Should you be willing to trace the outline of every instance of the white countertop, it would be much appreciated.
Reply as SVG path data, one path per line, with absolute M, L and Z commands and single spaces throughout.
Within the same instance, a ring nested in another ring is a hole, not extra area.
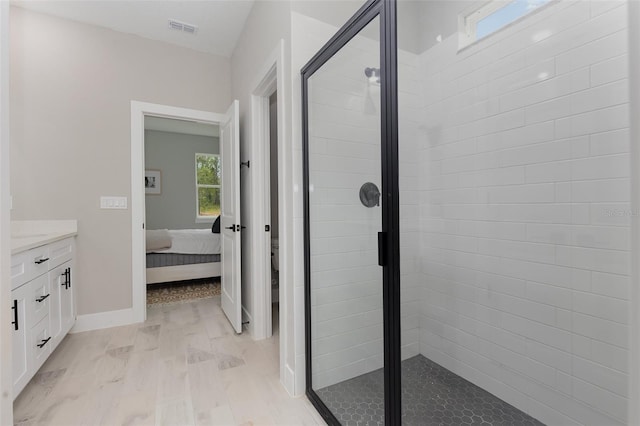
M 11 253 L 15 254 L 37 247 L 77 235 L 77 220 L 38 220 L 36 221 L 11 221 Z

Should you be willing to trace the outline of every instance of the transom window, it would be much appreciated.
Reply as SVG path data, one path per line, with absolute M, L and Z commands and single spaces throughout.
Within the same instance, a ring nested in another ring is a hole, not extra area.
M 197 201 L 197 219 L 215 219 L 220 213 L 221 169 L 220 156 L 216 154 L 209 154 L 195 153 L 195 160 L 196 183 Z
M 479 8 L 467 11 L 460 16 L 460 40 L 459 47 L 463 48 L 493 33 L 514 22 L 541 7 L 551 2 L 553 0 L 513 0 L 509 1 L 499 0 L 493 0 Z

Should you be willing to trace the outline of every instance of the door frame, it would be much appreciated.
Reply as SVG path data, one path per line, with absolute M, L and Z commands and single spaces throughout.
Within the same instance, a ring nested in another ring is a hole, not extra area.
M 286 366 L 287 343 L 293 340 L 292 330 L 287 329 L 288 318 L 292 318 L 293 314 L 289 309 L 289 295 L 293 293 L 293 282 L 289 271 L 292 267 L 289 237 L 293 233 L 292 222 L 287 204 L 287 192 L 282 189 L 286 187 L 290 165 L 287 161 L 287 148 L 285 106 L 286 93 L 285 82 L 285 40 L 280 40 L 257 73 L 255 82 L 252 86 L 250 103 L 251 119 L 251 137 L 250 148 L 252 156 L 251 165 L 251 196 L 250 227 L 252 240 L 256 243 L 251 244 L 250 282 L 256 284 L 252 286 L 253 323 L 248 324 L 250 333 L 255 340 L 265 339 L 271 336 L 272 315 L 271 294 L 271 233 L 265 232 L 264 226 L 270 223 L 270 202 L 269 97 L 277 90 L 277 127 L 278 183 L 278 212 L 280 252 L 279 297 L 279 362 L 280 380 L 289 393 L 293 394 L 294 371 Z
M 10 278 L 10 211 L 11 207 L 10 188 L 10 176 L 9 107 L 9 15 L 10 11 L 9 2 L 0 1 L 0 299 L 1 303 L 0 308 L 0 396 L 0 424 L 13 424 L 13 389 L 12 366 L 12 341 L 13 333 L 11 325 L 11 318 L 12 312 L 9 301 L 11 297 Z
M 209 124 L 218 125 L 223 122 L 225 115 L 211 112 L 143 102 L 132 100 L 131 105 L 131 209 L 132 243 L 132 300 L 133 322 L 142 322 L 146 321 L 146 277 L 145 254 L 146 250 L 145 227 L 145 203 L 144 180 L 145 163 L 144 148 L 144 117 L 149 116 L 194 121 Z
M 640 357 L 640 289 L 640 262 L 639 258 L 640 248 L 640 220 L 635 213 L 631 219 L 631 250 L 632 262 L 631 275 L 629 339 L 629 394 L 627 407 L 628 419 L 628 424 L 640 424 L 640 365 L 638 361 Z M 640 2 L 632 1 L 628 3 L 629 11 L 628 23 L 629 39 L 629 76 L 639 75 L 640 70 L 640 46 L 637 42 L 640 32 Z M 640 136 L 640 122 L 632 119 L 630 123 L 631 163 L 631 197 L 633 212 L 640 207 L 640 168 L 636 165 L 640 164 L 640 149 L 636 142 Z M 640 83 L 637 78 L 630 78 L 630 116 L 635 118 L 640 111 Z
M 302 84 L 303 185 L 304 215 L 305 308 L 305 333 L 306 395 L 329 424 L 341 424 L 315 392 L 312 385 L 311 304 L 310 242 L 309 161 L 308 79 L 376 17 L 380 18 L 381 125 L 382 214 L 382 230 L 379 234 L 385 243 L 379 248 L 383 275 L 384 391 L 385 425 L 400 425 L 402 416 L 401 403 L 401 361 L 400 278 L 399 209 L 399 189 L 397 72 L 396 0 L 369 0 L 313 57 L 301 70 Z
M 257 207 L 252 218 L 253 241 L 254 239 L 252 258 L 256 260 L 252 268 L 252 282 L 258 283 L 253 289 L 255 310 L 253 315 L 255 323 L 252 329 L 252 336 L 257 340 L 268 338 L 272 335 L 271 276 L 271 233 L 264 230 L 265 225 L 270 224 L 270 175 L 269 98 L 274 92 L 278 92 L 277 107 L 277 143 L 279 164 L 284 164 L 284 125 L 284 97 L 282 93 L 284 85 L 284 43 L 281 41 L 264 65 L 260 73 L 258 73 L 259 81 L 255 84 L 251 94 L 252 131 L 251 148 L 256 163 L 251 164 L 253 170 L 252 177 L 252 204 Z M 279 192 L 278 201 L 278 221 L 283 224 L 284 201 Z M 280 281 L 279 298 L 283 301 L 285 296 L 283 290 L 286 286 L 286 274 L 282 274 L 284 282 Z M 279 189 L 284 179 L 283 172 L 278 170 L 278 183 Z M 287 313 L 281 310 L 280 325 Z M 285 351 L 281 344 L 281 354 Z M 283 251 L 286 244 L 283 240 Z

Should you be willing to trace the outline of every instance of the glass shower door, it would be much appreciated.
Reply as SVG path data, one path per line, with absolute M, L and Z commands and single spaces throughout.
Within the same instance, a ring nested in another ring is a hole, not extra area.
M 363 424 L 384 424 L 383 273 L 378 254 L 378 233 L 382 231 L 382 163 L 381 154 L 380 19 L 377 15 L 315 71 L 307 80 L 307 95 L 308 143 L 307 147 L 308 197 L 308 296 L 310 300 L 310 326 L 307 330 L 311 348 L 307 376 L 311 381 L 311 397 L 322 409 L 324 417 L 347 425 L 355 420 Z

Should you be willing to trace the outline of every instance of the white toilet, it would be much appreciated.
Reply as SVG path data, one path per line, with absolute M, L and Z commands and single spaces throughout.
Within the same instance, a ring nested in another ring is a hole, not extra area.
M 272 274 L 271 272 L 272 279 L 271 283 L 272 303 L 277 303 L 279 300 L 279 273 L 278 275 L 279 267 L 279 242 L 277 237 L 272 237 L 271 244 L 271 248 L 272 256 L 271 254 L 272 266 Z
M 272 262 L 272 266 L 275 271 L 279 271 L 279 242 L 278 237 L 272 237 L 271 242 L 271 250 L 272 254 L 271 258 Z

